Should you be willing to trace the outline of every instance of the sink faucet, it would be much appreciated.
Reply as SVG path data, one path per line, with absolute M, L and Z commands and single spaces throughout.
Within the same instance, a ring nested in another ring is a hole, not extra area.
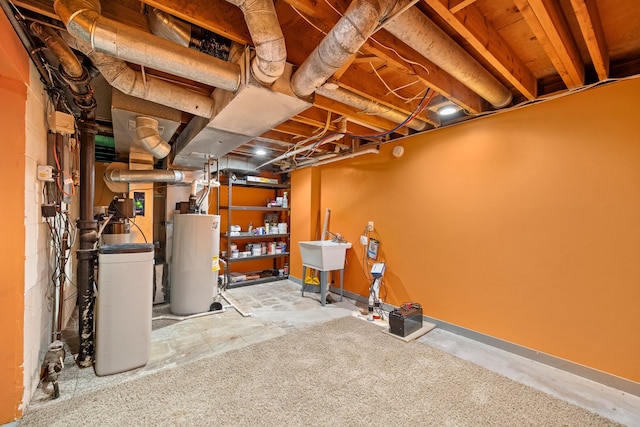
M 326 233 L 332 237 L 332 242 L 341 243 L 346 242 L 346 241 L 342 236 L 340 233 L 333 233 L 327 230 Z

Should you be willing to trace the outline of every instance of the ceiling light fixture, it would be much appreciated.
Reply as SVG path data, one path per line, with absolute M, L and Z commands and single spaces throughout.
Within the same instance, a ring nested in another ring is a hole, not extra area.
M 441 116 L 449 116 L 456 113 L 459 109 L 456 105 L 452 105 L 450 104 L 442 107 L 438 109 L 438 114 Z
M 259 156 L 263 156 L 266 155 L 266 150 L 262 149 L 257 149 L 255 152 L 255 154 Z

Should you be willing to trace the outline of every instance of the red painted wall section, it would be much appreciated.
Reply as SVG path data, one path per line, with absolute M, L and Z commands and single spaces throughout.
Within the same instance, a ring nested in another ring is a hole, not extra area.
M 13 30 L 4 13 L 0 13 L 0 92 L 0 130 L 2 128 L 3 154 L 0 158 L 0 181 L 9 184 L 3 187 L 3 197 L 7 202 L 0 211 L 0 233 L 3 237 L 3 243 L 0 247 L 0 258 L 2 262 L 2 280 L 0 280 L 0 321 L 3 344 L 0 348 L 0 425 L 18 419 L 22 414 L 21 404 L 23 395 L 23 368 L 24 350 L 23 345 L 24 323 L 24 276 L 25 232 L 24 223 L 25 129 L 27 86 L 29 79 L 29 63 L 28 57 Z
M 636 102 L 640 95 L 640 78 L 611 84 L 541 103 L 409 138 L 401 142 L 382 146 L 379 155 L 369 155 L 320 167 L 320 208 L 331 208 L 331 230 L 342 234 L 355 245 L 348 251 L 345 288 L 366 297 L 369 285 L 362 268 L 363 249 L 358 239 L 368 220 L 373 220 L 381 241 L 380 252 L 387 265 L 384 289 L 385 301 L 394 305 L 411 300 L 422 303 L 426 315 L 640 383 L 640 261 L 640 144 Z M 399 159 L 391 155 L 392 146 L 402 144 L 406 153 Z M 293 185 L 308 178 L 304 170 L 292 174 Z M 296 227 L 304 222 L 294 210 Z

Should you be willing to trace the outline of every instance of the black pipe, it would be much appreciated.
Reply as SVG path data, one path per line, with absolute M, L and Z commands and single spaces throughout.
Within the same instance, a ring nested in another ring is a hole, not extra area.
M 83 112 L 79 125 L 80 135 L 80 152 L 81 156 L 80 173 L 80 217 L 78 221 L 79 239 L 80 246 L 77 252 L 78 265 L 77 270 L 79 320 L 79 331 L 80 347 L 76 362 L 80 367 L 87 367 L 92 365 L 94 352 L 94 290 L 94 266 L 96 258 L 96 251 L 93 244 L 97 241 L 97 222 L 93 217 L 94 190 L 95 178 L 95 136 L 98 130 L 93 113 Z
M 95 282 L 94 271 L 96 256 L 95 243 L 97 239 L 97 222 L 93 217 L 95 174 L 95 136 L 99 130 L 95 120 L 95 109 L 97 105 L 87 70 L 55 30 L 33 23 L 31 29 L 60 61 L 59 74 L 67 84 L 75 104 L 81 111 L 78 126 L 80 134 L 80 213 L 77 225 L 79 232 L 79 248 L 77 252 L 78 263 L 77 268 L 78 303 L 79 313 L 79 337 L 80 347 L 76 362 L 80 367 L 88 367 L 93 364 L 94 348 L 94 286 Z

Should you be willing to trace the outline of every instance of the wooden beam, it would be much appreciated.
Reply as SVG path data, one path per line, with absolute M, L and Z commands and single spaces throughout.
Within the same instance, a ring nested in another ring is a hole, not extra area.
M 146 16 L 140 13 L 139 10 L 128 7 L 120 2 L 111 2 L 102 2 L 101 9 L 101 14 L 105 17 L 142 30 L 148 31 Z M 16 6 L 44 16 L 51 19 L 60 20 L 53 7 L 53 0 L 14 0 L 12 3 Z
M 477 5 L 467 4 L 465 8 L 455 13 L 440 0 L 425 0 L 426 3 L 456 31 L 478 52 L 507 80 L 528 99 L 535 99 L 537 95 L 537 81 L 535 77 L 525 64 L 498 32 L 484 17 Z
M 448 7 L 451 13 L 454 14 L 471 5 L 477 1 L 475 0 L 449 0 L 449 4 Z
M 599 80 L 606 80 L 609 76 L 610 64 L 610 60 L 601 20 L 594 0 L 571 0 L 571 3 L 594 66 L 598 75 Z
M 513 0 L 552 62 L 567 87 L 571 89 L 582 86 L 585 80 L 584 66 L 575 41 L 572 36 L 566 20 L 558 3 L 553 0 Z

